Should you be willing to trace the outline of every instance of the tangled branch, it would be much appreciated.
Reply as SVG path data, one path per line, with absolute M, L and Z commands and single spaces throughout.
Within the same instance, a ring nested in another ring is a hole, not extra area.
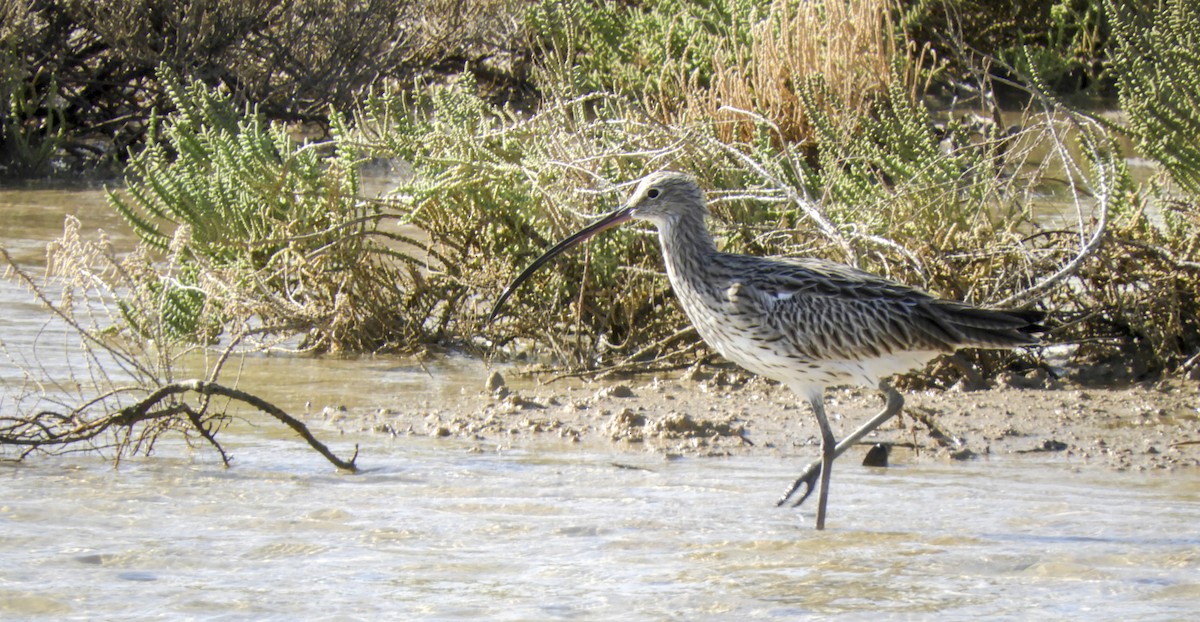
M 159 422 L 168 422 L 184 417 L 194 429 L 220 453 L 224 462 L 229 464 L 229 458 L 214 436 L 218 422 L 208 421 L 203 415 L 204 408 L 198 409 L 178 398 L 191 392 L 204 397 L 221 396 L 251 406 L 289 426 L 314 449 L 338 468 L 356 472 L 357 445 L 354 454 L 347 460 L 341 459 L 311 433 L 305 424 L 271 403 L 251 393 L 204 380 L 193 379 L 164 384 L 137 402 L 118 411 L 93 419 L 81 416 L 87 405 L 66 414 L 43 410 L 30 416 L 0 416 L 0 444 L 24 447 L 23 456 L 34 450 L 48 451 L 89 442 L 117 428 L 131 429 L 135 426 Z

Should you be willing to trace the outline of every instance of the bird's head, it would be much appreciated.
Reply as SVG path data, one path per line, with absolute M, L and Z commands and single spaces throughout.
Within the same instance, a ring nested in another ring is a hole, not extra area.
M 656 172 L 642 179 L 626 203 L 620 208 L 562 241 L 537 259 L 508 286 L 494 305 L 489 321 L 494 320 L 503 304 L 517 287 L 528 278 L 540 267 L 559 254 L 608 229 L 613 228 L 634 219 L 649 221 L 661 230 L 687 217 L 697 216 L 702 220 L 708 213 L 703 193 L 693 177 L 677 172 Z
M 682 218 L 697 215 L 703 218 L 709 215 L 703 193 L 694 178 L 685 174 L 674 172 L 658 172 L 645 177 L 638 185 L 623 208 L 612 214 L 610 218 L 624 212 L 631 218 L 649 221 L 660 227 L 671 224 Z

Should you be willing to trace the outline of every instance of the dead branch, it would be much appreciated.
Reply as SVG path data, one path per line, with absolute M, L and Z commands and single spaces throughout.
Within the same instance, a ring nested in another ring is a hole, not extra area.
M 22 446 L 30 450 L 44 450 L 88 442 L 115 428 L 130 428 L 141 423 L 160 422 L 184 416 L 201 436 L 216 448 L 227 465 L 230 460 L 216 439 L 211 417 L 206 418 L 188 404 L 178 400 L 178 396 L 193 393 L 204 397 L 221 396 L 250 406 L 280 421 L 292 429 L 314 449 L 339 469 L 356 472 L 357 445 L 354 454 L 349 460 L 341 459 L 311 433 L 305 424 L 271 403 L 253 394 L 213 382 L 191 379 L 162 385 L 136 403 L 99 418 L 85 419 L 80 414 L 81 408 L 67 415 L 46 410 L 26 417 L 0 417 L 0 445 Z

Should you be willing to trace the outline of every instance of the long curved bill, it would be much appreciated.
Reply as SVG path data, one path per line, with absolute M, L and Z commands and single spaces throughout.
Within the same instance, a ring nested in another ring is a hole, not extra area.
M 506 301 L 520 285 L 542 266 L 559 254 L 581 243 L 591 237 L 608 229 L 621 225 L 632 218 L 632 207 L 622 207 L 560 242 L 542 255 L 526 268 L 503 292 L 495 304 L 488 318 L 488 323 L 493 322 Z

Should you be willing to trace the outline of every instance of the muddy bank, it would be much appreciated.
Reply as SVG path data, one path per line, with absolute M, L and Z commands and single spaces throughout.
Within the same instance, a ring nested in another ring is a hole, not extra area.
M 536 442 L 608 443 L 634 451 L 653 451 L 668 455 L 721 456 L 769 451 L 807 461 L 817 456 L 818 432 L 809 408 L 785 387 L 730 371 L 694 371 L 676 376 L 640 377 L 614 383 L 565 380 L 540 385 L 529 379 L 494 377 L 456 397 L 435 403 L 413 403 L 398 399 L 374 409 L 326 408 L 309 416 L 345 430 L 365 430 L 394 435 L 420 435 L 470 440 L 478 451 L 487 451 Z M 979 391 L 946 390 L 902 392 L 907 402 L 902 416 L 871 435 L 844 459 L 858 463 L 871 445 L 882 442 L 892 448 L 892 462 L 975 459 L 997 454 L 1049 453 L 1079 465 L 1119 469 L 1168 470 L 1200 466 L 1200 383 L 1182 378 L 1116 388 L 1097 388 L 1002 377 L 998 387 Z M 827 392 L 827 409 L 840 436 L 882 408 L 878 394 L 864 389 L 841 389 Z

